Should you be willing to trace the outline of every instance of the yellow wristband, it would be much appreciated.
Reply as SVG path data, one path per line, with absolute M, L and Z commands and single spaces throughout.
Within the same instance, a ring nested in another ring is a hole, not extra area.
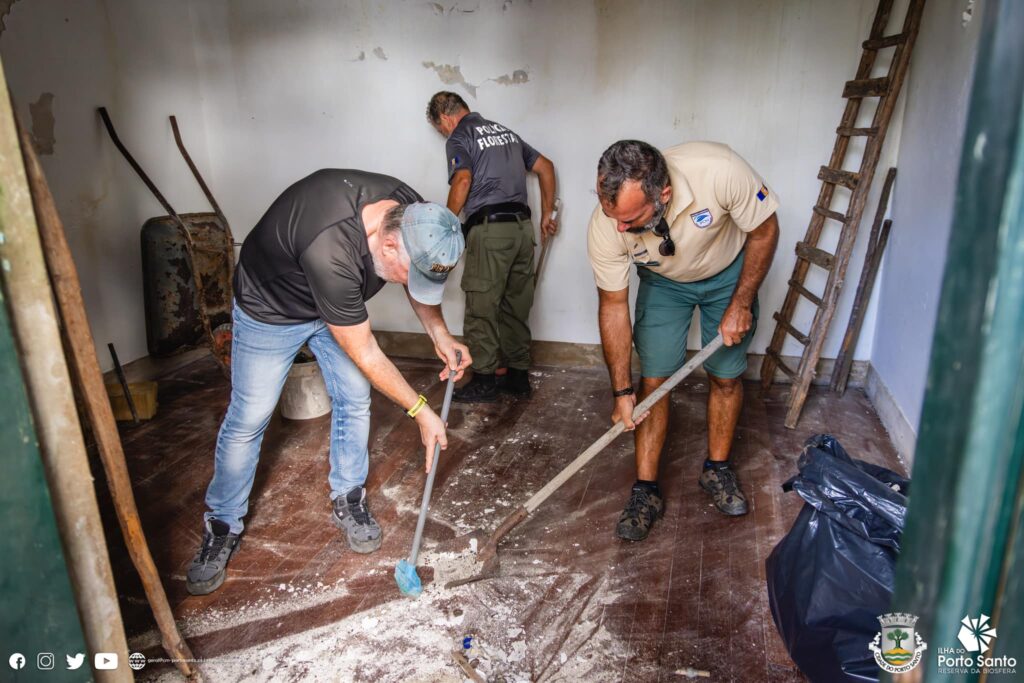
M 415 418 L 416 416 L 427 403 L 426 397 L 421 394 L 418 398 L 418 400 L 414 406 L 407 411 L 407 415 L 411 418 Z

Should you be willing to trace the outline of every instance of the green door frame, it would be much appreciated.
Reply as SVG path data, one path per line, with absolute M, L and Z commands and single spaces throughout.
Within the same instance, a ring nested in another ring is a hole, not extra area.
M 0 473 L 0 556 L 4 563 L 0 576 L 0 642 L 3 646 L 0 680 L 21 681 L 92 681 L 91 664 L 73 594 L 45 476 L 27 394 L 9 319 L 4 291 L 0 287 L 0 396 L 4 396 L 0 419 Z M 71 672 L 66 669 L 65 655 L 84 654 L 85 661 L 80 669 Z M 40 670 L 38 656 L 42 653 L 53 654 L 53 670 Z M 8 660 L 16 652 L 25 657 L 24 669 L 10 669 Z
M 984 614 L 994 618 L 998 635 L 990 654 L 1017 657 L 1017 677 L 1024 673 L 1024 625 L 1021 567 L 1016 561 L 1022 553 L 1022 462 L 1024 458 L 1024 159 L 1024 138 L 1021 134 L 1024 97 L 1024 3 L 1019 0 L 987 0 L 962 152 L 955 208 L 917 446 L 903 552 L 898 563 L 893 610 L 919 615 L 917 630 L 929 643 L 922 663 L 925 681 L 983 681 L 986 674 L 973 671 L 939 673 L 937 663 L 940 648 L 964 649 L 957 638 L 962 618 Z M 1001 680 L 994 673 L 987 680 Z

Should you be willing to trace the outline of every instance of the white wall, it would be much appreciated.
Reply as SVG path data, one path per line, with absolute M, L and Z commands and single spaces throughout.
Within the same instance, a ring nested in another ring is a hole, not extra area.
M 95 108 L 106 105 L 122 139 L 177 211 L 205 210 L 205 200 L 176 149 L 166 116 L 176 113 L 186 142 L 199 168 L 209 168 L 189 20 L 173 3 L 133 2 L 80 2 L 76 0 L 34 0 L 14 3 L 0 41 L 4 70 L 22 122 L 31 128 L 30 106 L 44 93 L 53 93 L 54 152 L 40 157 L 60 212 L 81 280 L 83 294 L 101 365 L 111 367 L 106 344 L 113 341 L 122 363 L 146 355 L 139 230 L 147 218 L 165 213 L 109 141 Z
M 117 340 L 126 360 L 145 353 L 137 230 L 147 216 L 161 213 L 103 138 L 91 108 L 106 98 L 141 161 L 176 204 L 192 209 L 203 205 L 176 153 L 164 116 L 177 109 L 195 155 L 240 239 L 283 188 L 319 167 L 359 167 L 397 175 L 432 200 L 443 201 L 446 192 L 443 141 L 425 122 L 423 112 L 430 94 L 442 88 L 459 91 L 475 109 L 515 130 L 556 163 L 564 206 L 564 230 L 551 249 L 532 318 L 536 339 L 592 343 L 598 341 L 595 291 L 584 247 L 585 222 L 596 200 L 592 190 L 597 157 L 611 141 L 635 136 L 662 147 L 697 138 L 727 142 L 751 162 L 781 199 L 782 242 L 773 270 L 762 289 L 762 322 L 752 350 L 764 350 L 794 262 L 793 244 L 803 236 L 818 189 L 817 168 L 827 161 L 842 108 L 841 87 L 852 76 L 875 9 L 875 0 L 824 3 L 813 0 L 620 2 L 516 0 L 372 2 L 192 1 L 186 4 L 135 1 L 37 0 L 16 3 L 0 46 L 13 88 L 23 108 L 43 90 L 56 93 L 57 149 L 45 162 L 81 267 L 98 342 Z M 399 289 L 390 286 L 371 302 L 371 319 L 378 329 L 414 331 L 418 326 Z M 835 356 L 854 294 L 847 287 L 824 355 Z M 461 331 L 462 293 L 451 285 L 444 301 L 454 331 Z M 880 170 L 892 163 L 901 131 L 898 111 Z M 856 358 L 870 356 L 874 325 L 872 305 Z M 445 82 L 427 63 L 458 67 L 465 84 Z M 855 284 L 865 248 L 860 240 L 847 279 Z M 526 83 L 502 83 L 518 69 L 529 75 Z M 807 329 L 813 310 L 798 310 L 797 325 Z M 815 274 L 811 287 L 822 288 L 825 277 Z M 792 339 L 785 353 L 800 353 Z
M 919 424 L 956 190 L 962 142 L 984 2 L 973 3 L 973 19 L 965 24 L 963 13 L 968 7 L 967 0 L 928 0 L 911 68 L 903 137 L 899 149 L 899 168 L 893 200 L 893 227 L 878 291 L 880 302 L 871 361 L 884 387 L 881 401 L 894 403 L 890 410 L 879 410 L 892 435 L 908 434 L 896 442 L 907 456 L 913 453 L 913 437 Z

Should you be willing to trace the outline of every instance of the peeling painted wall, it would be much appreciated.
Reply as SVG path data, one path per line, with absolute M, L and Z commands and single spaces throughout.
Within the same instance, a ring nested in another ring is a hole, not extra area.
M 2 0 L 0 3 L 0 34 L 6 29 L 6 19 L 10 12 L 12 7 L 17 0 Z
M 769 316 L 780 304 L 794 260 L 792 245 L 802 237 L 819 187 L 814 174 L 828 157 L 844 101 L 839 97 L 844 81 L 852 77 L 875 7 L 875 0 L 823 3 L 813 0 L 672 0 L 604 1 L 458 0 L 427 1 L 319 0 L 297 4 L 266 0 L 191 0 L 181 3 L 154 3 L 143 0 L 54 0 L 14 4 L 0 51 L 22 107 L 45 91 L 54 93 L 58 145 L 45 160 L 81 267 L 98 344 L 114 340 L 126 361 L 145 352 L 137 230 L 147 216 L 162 213 L 104 138 L 92 109 L 107 102 L 126 141 L 174 204 L 192 210 L 204 205 L 173 145 L 165 114 L 178 113 L 188 144 L 241 239 L 278 193 L 301 176 L 321 167 L 358 167 L 397 175 L 430 199 L 443 202 L 447 192 L 443 141 L 423 119 L 427 99 L 439 89 L 455 89 L 477 110 L 513 129 L 557 164 L 563 202 L 563 232 L 552 246 L 532 318 L 536 339 L 595 343 L 597 298 L 584 247 L 585 223 L 594 205 L 594 171 L 600 152 L 616 138 L 638 137 L 664 147 L 688 140 L 712 139 L 728 143 L 754 164 L 781 198 L 782 249 L 761 294 L 763 320 L 752 349 L 762 352 L 771 330 Z M 371 302 L 371 319 L 379 329 L 415 331 L 419 326 L 399 288 L 387 288 Z M 462 293 L 454 283 L 445 294 L 445 312 L 455 331 L 461 331 Z M 873 337 L 873 306 L 856 357 L 867 358 Z M 882 164 L 891 164 L 899 138 L 899 113 Z M 837 329 L 844 325 L 854 291 L 849 287 L 840 304 Z M 860 241 L 848 278 L 856 283 L 865 244 Z M 826 355 L 834 355 L 843 331 L 839 328 L 826 343 Z M 810 310 L 797 315 L 798 326 L 809 325 Z M 537 205 L 536 182 L 531 182 L 532 202 Z
M 175 113 L 192 155 L 202 170 L 209 168 L 189 15 L 178 4 L 112 0 L 48 0 L 0 4 L 0 10 L 11 7 L 0 42 L 0 54 L 19 117 L 31 132 L 63 220 L 78 271 L 100 363 L 107 370 L 111 364 L 106 342 L 113 342 L 123 363 L 146 355 L 139 232 L 146 218 L 164 213 L 107 138 L 95 109 L 106 104 L 122 139 L 178 211 L 206 210 L 205 199 L 177 152 L 166 116 Z
M 277 193 L 301 175 L 322 166 L 357 166 L 395 174 L 433 200 L 444 201 L 447 189 L 442 139 L 426 124 L 423 113 L 429 96 L 441 88 L 458 91 L 475 109 L 513 129 L 556 163 L 564 206 L 564 230 L 552 247 L 532 317 L 536 339 L 597 343 L 596 294 L 583 243 L 586 221 L 596 201 L 593 191 L 596 160 L 613 140 L 635 136 L 665 147 L 687 140 L 713 139 L 729 143 L 761 171 L 782 199 L 783 248 L 761 294 L 764 317 L 752 350 L 763 351 L 772 329 L 769 316 L 780 304 L 794 260 L 793 244 L 803 236 L 818 191 L 817 168 L 827 161 L 842 108 L 842 84 L 853 75 L 876 5 L 875 0 L 828 3 L 813 0 L 641 1 L 413 0 L 389 3 L 353 0 L 303 3 L 300 10 L 272 0 L 193 3 L 197 52 L 216 184 L 237 233 L 244 234 Z M 388 287 L 370 303 L 375 327 L 414 332 L 419 326 L 399 290 Z M 826 345 L 826 355 L 836 354 L 853 296 L 852 286 L 842 300 L 836 328 Z M 454 328 L 460 331 L 464 297 L 458 287 L 448 288 L 445 309 Z M 866 359 L 874 333 L 872 306 L 857 356 Z M 882 164 L 891 163 L 899 138 L 899 114 Z M 849 271 L 855 284 L 865 246 L 861 241 Z M 809 327 L 812 309 L 801 309 L 797 324 Z M 373 58 L 379 47 L 388 60 Z
M 55 133 L 55 120 L 53 112 L 54 94 L 46 92 L 41 94 L 37 101 L 29 104 L 30 122 L 30 131 L 36 153 L 40 155 L 53 155 L 56 142 Z

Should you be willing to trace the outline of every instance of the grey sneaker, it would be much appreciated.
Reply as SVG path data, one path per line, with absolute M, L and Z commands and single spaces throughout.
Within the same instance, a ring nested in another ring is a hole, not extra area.
M 380 548 L 382 537 L 381 528 L 370 512 L 366 502 L 366 488 L 360 486 L 349 491 L 346 495 L 337 497 L 333 502 L 332 520 L 335 525 L 346 533 L 348 542 L 351 549 L 360 553 L 370 553 Z
M 661 497 L 643 486 L 634 485 L 631 491 L 630 497 L 621 515 L 616 528 L 617 536 L 622 539 L 632 541 L 645 540 L 655 520 L 663 514 L 664 505 Z
M 700 486 L 712 496 L 715 505 L 722 513 L 732 516 L 738 516 L 747 514 L 748 506 L 744 495 L 740 489 L 738 480 L 734 471 L 727 466 L 725 467 L 704 469 L 699 479 Z
M 230 533 L 230 526 L 221 520 L 211 519 L 207 523 L 201 546 L 198 550 L 187 573 L 186 582 L 187 591 L 193 595 L 206 595 L 218 589 L 224 583 L 228 563 L 240 544 L 240 534 Z

